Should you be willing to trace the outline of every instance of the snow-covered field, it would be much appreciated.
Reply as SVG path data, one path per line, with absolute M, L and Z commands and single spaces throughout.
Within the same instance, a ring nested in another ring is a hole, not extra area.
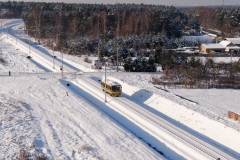
M 230 89 L 185 89 L 165 88 L 165 90 L 163 86 L 155 86 L 150 82 L 152 77 L 157 77 L 162 75 L 158 74 L 153 74 L 133 73 L 131 74 L 127 73 L 123 73 L 119 74 L 117 73 L 113 73 L 108 75 L 117 78 L 130 85 L 135 86 L 142 89 L 149 90 L 150 94 L 155 93 L 159 95 L 175 102 L 200 113 L 211 119 L 213 119 L 228 126 L 240 131 L 240 122 L 236 122 L 231 120 L 227 118 L 228 111 L 231 111 L 239 113 L 240 111 L 240 100 L 239 98 L 240 94 L 240 90 Z
M 11 78 L 3 77 L 0 80 L 1 85 L 0 88 L 1 93 L 0 96 L 1 109 L 0 116 L 0 159 L 15 159 L 17 154 L 21 149 L 25 148 L 32 151 L 35 147 L 48 154 L 50 158 L 59 159 L 127 159 L 160 159 L 159 155 L 130 133 L 121 127 L 115 122 L 107 116 L 100 112 L 88 101 L 82 98 L 76 97 L 72 93 L 67 93 L 65 89 L 58 80 L 59 76 L 33 75 L 31 76 L 23 76 Z
M 216 63 L 222 64 L 223 63 L 229 63 L 238 62 L 240 59 L 240 57 L 215 57 L 211 58 L 207 57 L 198 57 L 202 63 L 206 63 L 209 59 L 211 59 Z
M 0 149 L 0 159 L 16 159 L 19 154 L 21 149 L 27 149 L 31 153 L 37 152 L 38 149 L 40 149 L 47 154 L 47 151 L 45 147 L 47 147 L 41 132 L 41 129 L 32 113 L 32 108 L 26 103 L 17 99 L 11 97 L 1 92 L 0 99 L 0 110 L 1 108 L 0 117 L 0 144 L 1 142 Z
M 223 117 L 226 116 L 228 111 L 232 111 L 238 113 L 240 113 L 240 101 L 239 96 L 240 98 L 240 92 L 239 90 L 229 89 L 207 89 L 209 90 L 203 89 L 169 89 L 174 93 L 183 96 L 196 102 L 200 105 L 209 108 L 209 109 L 214 111 Z

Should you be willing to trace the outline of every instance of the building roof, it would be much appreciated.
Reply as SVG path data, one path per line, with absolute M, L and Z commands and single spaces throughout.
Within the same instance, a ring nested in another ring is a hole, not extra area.
M 226 40 L 236 45 L 240 45 L 240 38 L 227 38 L 224 40 Z
M 240 50 L 240 47 L 236 46 L 235 46 L 226 47 L 230 50 Z
M 231 42 L 227 40 L 223 40 L 225 41 L 222 41 L 218 44 L 224 45 L 222 46 L 227 47 L 230 43 L 231 45 Z
M 222 45 L 218 43 L 212 43 L 208 44 L 202 44 L 202 46 L 208 49 L 224 49 L 226 48 Z

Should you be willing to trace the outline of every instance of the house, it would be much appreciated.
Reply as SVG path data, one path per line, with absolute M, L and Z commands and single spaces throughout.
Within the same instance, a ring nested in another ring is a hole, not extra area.
M 201 32 L 215 39 L 219 38 L 217 37 L 222 37 L 222 34 L 224 34 L 220 31 L 215 29 L 211 29 L 201 28 Z
M 230 44 L 236 46 L 240 47 L 240 38 L 226 38 L 225 41 L 228 41 L 232 43 Z
M 200 51 L 205 54 L 208 54 L 213 52 L 217 52 L 221 53 L 225 52 L 226 47 L 225 47 L 222 45 L 218 43 L 212 43 L 208 44 L 202 44 L 201 47 Z
M 225 51 L 227 52 L 240 53 L 240 38 L 227 38 L 223 41 L 219 43 L 222 43 L 224 45 L 225 43 L 226 49 Z
M 229 52 L 240 53 L 240 38 L 227 38 L 225 39 L 219 43 L 212 43 L 206 44 L 202 44 L 200 49 L 202 53 L 206 54 L 213 53 L 224 53 Z

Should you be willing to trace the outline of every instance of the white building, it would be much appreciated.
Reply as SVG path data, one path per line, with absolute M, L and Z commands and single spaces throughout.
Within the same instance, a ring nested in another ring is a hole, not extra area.
M 240 38 L 226 38 L 225 41 L 227 41 L 232 42 L 229 44 L 233 44 L 232 45 L 240 47 Z
M 201 45 L 201 49 L 200 49 L 202 53 L 206 54 L 213 53 L 218 53 L 235 52 L 239 53 L 240 51 L 240 38 L 226 38 L 226 39 L 222 41 L 219 43 L 215 43 L 203 44 Z

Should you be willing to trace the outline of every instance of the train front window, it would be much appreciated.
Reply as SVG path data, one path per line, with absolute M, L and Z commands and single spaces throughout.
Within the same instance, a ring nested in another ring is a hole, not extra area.
M 121 87 L 119 86 L 112 86 L 113 93 L 114 92 L 122 90 L 121 89 Z

